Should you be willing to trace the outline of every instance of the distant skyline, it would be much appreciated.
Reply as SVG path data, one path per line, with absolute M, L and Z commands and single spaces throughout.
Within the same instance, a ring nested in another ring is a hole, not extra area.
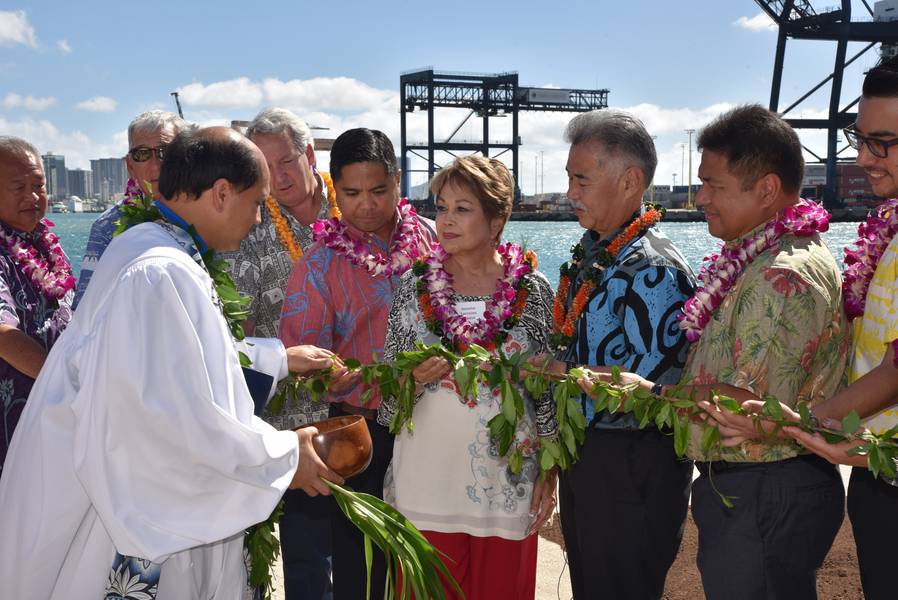
M 67 168 L 90 168 L 89 159 L 123 156 L 127 150 L 126 125 L 137 113 L 154 108 L 176 110 L 170 92 L 179 92 L 186 119 L 204 125 L 251 119 L 260 109 L 273 105 L 289 108 L 312 125 L 330 128 L 314 134 L 332 138 L 349 127 L 364 126 L 385 130 L 399 150 L 398 82 L 400 72 L 431 66 L 438 70 L 488 73 L 518 70 L 522 85 L 570 88 L 609 88 L 609 105 L 636 113 L 655 137 L 659 156 L 657 184 L 683 183 L 685 129 L 698 129 L 726 109 L 744 102 L 768 103 L 777 31 L 752 0 L 670 2 L 658 0 L 613 3 L 578 0 L 562 3 L 458 0 L 450 4 L 399 2 L 264 2 L 251 5 L 230 0 L 211 3 L 162 0 L 148 4 L 95 1 L 64 3 L 37 0 L 16 4 L 14 0 L 0 8 L 0 133 L 24 136 L 42 152 L 65 155 Z M 566 190 L 564 126 L 574 113 L 521 113 L 520 185 L 526 195 L 534 192 L 535 157 L 542 155 L 545 192 Z M 834 43 L 789 41 L 781 106 L 785 107 L 832 71 Z M 863 72 L 876 62 L 873 50 L 848 68 L 842 90 L 846 105 L 859 91 Z M 828 106 L 829 85 L 824 86 L 790 116 L 822 115 Z M 446 137 L 465 116 L 463 111 L 456 115 L 445 112 L 436 126 L 437 136 Z M 823 132 L 802 133 L 803 143 L 817 153 L 825 152 Z M 425 139 L 424 121 L 416 112 L 410 120 L 410 139 Z M 458 136 L 473 138 L 480 134 L 471 122 Z M 854 2 L 857 15 L 867 14 L 862 2 Z M 693 153 L 693 184 L 700 156 Z M 496 119 L 496 137 L 503 137 L 501 119 Z M 422 184 L 425 176 L 417 174 L 411 184 Z M 849 57 L 862 45 L 849 45 Z M 326 152 L 318 158 L 327 169 Z

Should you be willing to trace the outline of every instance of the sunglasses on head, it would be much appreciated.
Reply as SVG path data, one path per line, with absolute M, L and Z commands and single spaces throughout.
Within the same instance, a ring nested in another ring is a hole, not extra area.
M 131 149 L 128 154 L 133 161 L 138 162 L 144 162 L 150 159 L 154 153 L 159 160 L 163 160 L 164 154 L 166 149 L 163 145 L 155 148 L 139 147 Z
M 888 158 L 889 147 L 898 145 L 898 137 L 890 140 L 885 140 L 869 137 L 862 135 L 856 130 L 856 126 L 852 125 L 842 130 L 848 143 L 853 149 L 858 150 L 863 144 L 873 156 L 880 158 Z

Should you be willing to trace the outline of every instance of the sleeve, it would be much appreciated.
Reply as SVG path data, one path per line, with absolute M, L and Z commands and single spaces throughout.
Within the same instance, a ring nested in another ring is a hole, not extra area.
M 333 348 L 333 334 L 335 319 L 335 308 L 327 281 L 328 267 L 320 264 L 321 253 L 313 251 L 301 257 L 292 270 L 286 290 L 280 319 L 279 336 L 287 348 L 305 343 L 328 349 Z
M 12 327 L 19 328 L 20 324 L 19 318 L 16 312 L 14 294 L 10 286 L 10 270 L 11 266 L 7 258 L 4 257 L 0 259 L 0 324 L 6 325 Z
M 210 297 L 208 284 L 184 265 L 156 264 L 131 268 L 112 289 L 108 312 L 99 319 L 91 340 L 78 352 L 78 391 L 72 406 L 75 424 L 73 461 L 77 477 L 119 552 L 161 562 L 173 553 L 223 540 L 268 517 L 289 485 L 298 464 L 298 444 L 294 432 L 278 432 L 252 415 L 252 404 L 229 332 Z
M 388 318 L 387 331 L 385 340 L 383 362 L 387 363 L 393 362 L 398 354 L 405 351 L 413 350 L 415 341 L 419 339 L 415 329 L 415 324 L 417 319 L 416 296 L 416 287 L 417 279 L 410 269 L 402 277 L 393 299 Z M 395 415 L 395 397 L 383 397 L 381 403 L 378 407 L 377 422 L 385 427 L 389 427 Z
M 647 266 L 633 274 L 631 282 L 626 292 L 621 309 L 623 330 L 630 353 L 626 361 L 625 368 L 654 382 L 663 383 L 676 383 L 685 362 L 689 344 L 683 331 L 679 329 L 677 317 L 680 313 L 685 302 L 694 292 L 693 284 L 687 273 L 677 268 L 665 266 Z
M 72 305 L 73 309 L 77 308 L 90 282 L 93 273 L 102 255 L 111 242 L 115 229 L 115 222 L 120 214 L 118 210 L 113 210 L 109 214 L 105 214 L 99 218 L 92 224 L 86 246 L 76 287 L 74 300 Z
M 531 277 L 533 282 L 531 294 L 528 299 L 522 319 L 533 342 L 533 355 L 550 353 L 549 340 L 552 324 L 552 306 L 554 298 L 554 294 L 550 284 L 542 274 L 539 273 Z M 540 437 L 554 436 L 557 432 L 556 405 L 553 397 L 552 386 L 539 398 L 534 399 L 537 432 Z

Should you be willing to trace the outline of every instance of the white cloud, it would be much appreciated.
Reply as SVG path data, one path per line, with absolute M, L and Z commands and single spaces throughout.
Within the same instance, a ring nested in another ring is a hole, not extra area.
M 69 54 L 72 52 L 72 48 L 69 42 L 65 39 L 59 39 L 56 44 L 57 49 L 63 54 Z
M 8 93 L 0 104 L 5 109 L 25 108 L 26 110 L 39 111 L 45 110 L 54 105 L 57 101 L 55 97 L 49 97 L 39 98 L 31 96 L 24 96 L 14 93 Z
M 125 130 L 117 133 L 108 141 L 102 142 L 94 140 L 80 130 L 64 131 L 48 120 L 27 117 L 19 120 L 9 120 L 0 115 L 0 130 L 9 135 L 19 136 L 34 144 L 41 153 L 51 152 L 65 156 L 67 168 L 77 168 L 90 169 L 90 159 L 123 156 L 127 148 L 127 134 Z
M 262 102 L 263 96 L 260 84 L 251 81 L 246 77 L 239 78 L 205 85 L 201 83 L 192 83 L 178 89 L 180 101 L 186 106 L 194 106 L 214 108 L 249 108 L 258 107 Z
M 113 112 L 117 106 L 117 102 L 112 98 L 101 96 L 97 96 L 78 103 L 75 107 L 76 109 L 91 112 Z
M 5 45 L 9 46 L 18 44 L 22 44 L 33 48 L 37 47 L 37 37 L 34 28 L 28 21 L 27 15 L 25 11 L 20 10 L 16 11 L 0 11 L 0 45 Z
M 773 31 L 777 29 L 776 23 L 764 12 L 761 12 L 752 17 L 740 16 L 737 20 L 733 22 L 735 26 L 757 32 L 758 31 Z

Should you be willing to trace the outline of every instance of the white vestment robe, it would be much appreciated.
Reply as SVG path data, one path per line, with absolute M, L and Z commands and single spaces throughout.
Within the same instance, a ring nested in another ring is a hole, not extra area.
M 298 464 L 297 437 L 292 431 L 277 431 L 256 417 L 230 332 L 213 298 L 211 278 L 160 225 L 147 222 L 117 237 L 105 252 L 70 325 L 53 348 L 36 381 L 12 441 L 0 483 L 0 600 L 101 600 L 115 552 L 162 563 L 158 600 L 240 599 L 246 579 L 242 550 L 244 528 L 267 518 L 290 483 Z M 255 368 L 281 379 L 286 373 L 286 355 L 278 340 L 251 340 L 249 351 Z

